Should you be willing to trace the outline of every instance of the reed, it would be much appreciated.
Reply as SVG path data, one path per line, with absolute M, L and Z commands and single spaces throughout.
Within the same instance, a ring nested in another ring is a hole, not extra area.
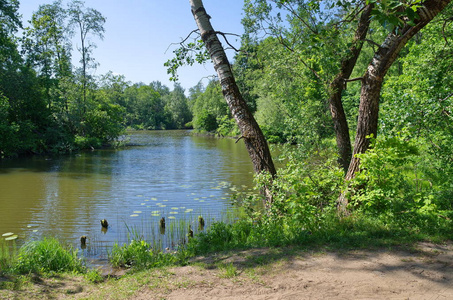
M 0 241 L 0 274 L 10 273 L 9 272 L 14 264 L 17 256 L 17 246 L 15 242 L 15 240 L 8 242 L 1 240 Z

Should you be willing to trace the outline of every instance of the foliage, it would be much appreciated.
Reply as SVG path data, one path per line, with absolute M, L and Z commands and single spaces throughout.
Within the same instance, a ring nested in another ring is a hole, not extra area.
M 429 163 L 424 157 L 420 157 L 419 147 L 412 141 L 406 140 L 401 136 L 391 138 L 376 140 L 372 149 L 360 155 L 362 170 L 355 176 L 351 190 L 351 205 L 361 212 L 375 216 L 389 222 L 405 224 L 414 228 L 432 233 L 447 230 L 453 226 L 451 218 L 452 210 L 451 200 L 439 196 L 439 189 L 444 186 L 432 181 L 431 174 L 432 170 L 428 167 Z M 362 186 L 360 190 L 356 190 L 356 186 Z
M 91 269 L 85 274 L 85 278 L 89 281 L 93 283 L 100 283 L 104 281 L 104 279 L 99 269 Z
M 95 45 L 91 38 L 96 37 L 102 39 L 105 30 L 104 25 L 106 20 L 100 12 L 85 6 L 84 1 L 72 0 L 66 6 L 59 0 L 49 4 L 40 5 L 23 31 L 23 37 L 16 36 L 21 22 L 17 12 L 19 1 L 9 0 L 0 3 L 0 41 L 0 158 L 24 154 L 49 153 L 67 153 L 78 149 L 95 148 L 116 144 L 116 140 L 123 134 L 126 127 L 138 129 L 182 129 L 193 120 L 187 99 L 181 86 L 176 85 L 173 91 L 157 81 L 146 85 L 142 83 L 133 84 L 126 82 L 124 76 L 115 75 L 111 72 L 97 77 L 92 72 L 97 66 L 94 55 Z M 72 65 L 74 50 L 78 50 L 81 54 L 80 67 Z M 73 39 L 74 34 L 80 37 L 77 48 Z
M 70 272 L 81 273 L 85 271 L 85 268 L 81 259 L 77 257 L 77 250 L 75 250 L 70 247 L 64 247 L 59 241 L 54 238 L 45 238 L 42 240 L 29 242 L 19 249 L 17 261 L 14 265 L 13 272 L 21 274 L 33 273 Z
M 168 117 L 167 124 L 167 129 L 180 129 L 184 128 L 185 124 L 189 122 L 192 118 L 192 114 L 189 108 L 188 104 L 187 99 L 184 93 L 184 89 L 178 84 L 175 84 L 173 91 L 163 97 L 163 101 L 165 104 L 165 111 Z
M 231 118 L 228 107 L 224 99 L 222 94 L 220 85 L 218 81 L 210 81 L 207 87 L 203 91 L 198 93 L 196 98 L 194 98 L 192 105 L 192 111 L 194 118 L 194 128 L 196 129 L 208 131 L 216 131 L 223 117 L 227 116 Z
M 166 266 L 175 263 L 176 257 L 169 253 L 164 253 L 158 249 L 153 249 L 150 244 L 142 240 L 133 240 L 128 244 L 124 244 L 121 246 L 115 244 L 109 256 L 110 263 L 115 267 L 124 267 L 138 269 Z
M 186 65 L 192 65 L 195 63 L 204 63 L 210 59 L 210 57 L 202 40 L 198 38 L 193 38 L 191 42 L 186 43 L 190 36 L 180 43 L 181 46 L 173 51 L 175 57 L 171 59 L 164 63 L 167 68 L 167 73 L 171 75 L 170 80 L 174 81 L 178 81 L 178 76 L 177 71 L 179 67 Z M 190 35 L 192 35 L 193 31 Z
M 216 116 L 212 113 L 211 113 L 206 110 L 202 110 L 204 111 L 199 112 L 195 123 L 195 127 L 202 130 L 210 132 L 211 131 L 215 131 L 218 127 Z

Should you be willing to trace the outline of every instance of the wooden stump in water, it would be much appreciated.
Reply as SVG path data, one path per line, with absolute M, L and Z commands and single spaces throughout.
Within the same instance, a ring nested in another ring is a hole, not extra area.
M 86 248 L 86 241 L 87 237 L 85 236 L 81 236 L 80 239 L 81 244 L 81 248 L 84 249 Z

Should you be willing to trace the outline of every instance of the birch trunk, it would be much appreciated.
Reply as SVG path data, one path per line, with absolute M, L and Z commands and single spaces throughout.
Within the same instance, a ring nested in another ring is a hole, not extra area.
M 223 47 L 218 38 L 209 20 L 210 18 L 205 9 L 201 0 L 190 0 L 191 10 L 197 25 L 200 31 L 201 37 L 209 53 L 215 69 L 218 75 L 224 97 L 235 120 L 241 132 L 246 147 L 253 164 L 255 172 L 259 174 L 265 172 L 270 174 L 274 177 L 276 172 L 269 149 L 268 145 L 261 130 L 249 109 L 239 90 L 232 72 L 230 65 Z M 272 196 L 267 187 L 265 192 L 266 198 L 266 207 L 272 202 Z
M 362 82 L 359 110 L 358 122 L 354 147 L 353 156 L 346 175 L 346 180 L 352 180 L 360 168 L 360 161 L 355 154 L 364 153 L 369 147 L 370 141 L 367 137 L 372 135 L 376 138 L 378 127 L 379 102 L 382 85 L 385 75 L 398 56 L 401 50 L 413 36 L 417 33 L 445 8 L 452 0 L 426 0 L 417 10 L 418 18 L 413 26 L 407 25 L 402 28 L 396 33 L 390 33 L 376 52 L 363 77 Z M 343 193 L 338 200 L 338 206 L 341 213 L 347 212 L 348 200 Z

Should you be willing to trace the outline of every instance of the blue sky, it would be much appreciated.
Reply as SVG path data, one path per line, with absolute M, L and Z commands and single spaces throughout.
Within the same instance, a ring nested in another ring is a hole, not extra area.
M 85 0 L 85 6 L 93 8 L 102 13 L 107 19 L 105 26 L 106 31 L 103 41 L 94 40 L 98 46 L 94 51 L 94 57 L 100 65 L 96 71 L 96 75 L 104 74 L 109 71 L 126 76 L 126 80 L 133 82 L 143 82 L 147 84 L 153 81 L 158 80 L 173 89 L 173 83 L 169 81 L 169 76 L 163 64 L 173 56 L 172 50 L 176 48 L 170 44 L 179 42 L 197 27 L 190 11 L 189 0 Z M 243 34 L 243 29 L 241 24 L 243 0 L 204 0 L 203 2 L 208 14 L 212 17 L 211 21 L 215 30 L 232 33 Z M 186 90 L 196 85 L 201 78 L 215 74 L 213 67 L 210 63 L 203 66 L 186 66 L 179 71 L 179 81 Z M 48 4 L 54 2 L 50 0 L 20 0 L 20 8 L 19 13 L 23 15 L 23 24 L 27 26 L 33 12 L 37 10 L 40 4 Z M 231 61 L 234 54 L 231 50 L 228 54 Z M 75 50 L 72 55 L 79 57 Z M 232 37 L 231 43 L 238 39 Z M 240 45 L 238 40 L 234 45 Z M 68 0 L 63 0 L 65 4 Z M 208 80 L 204 80 L 205 85 Z

